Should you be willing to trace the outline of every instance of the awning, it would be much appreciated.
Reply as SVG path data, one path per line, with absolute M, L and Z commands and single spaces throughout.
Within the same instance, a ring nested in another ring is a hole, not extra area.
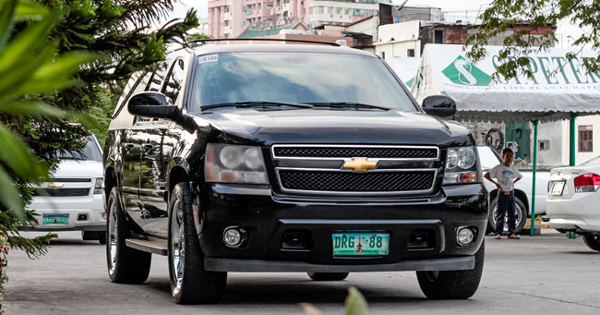
M 485 46 L 488 54 L 483 60 L 473 63 L 467 59 L 462 45 L 450 45 L 428 44 L 425 48 L 417 74 L 416 81 L 412 88 L 412 93 L 420 103 L 428 95 L 442 94 L 453 98 L 457 105 L 457 120 L 496 121 L 512 122 L 537 120 L 541 122 L 568 119 L 571 112 L 581 116 L 600 112 L 600 73 L 587 73 L 583 66 L 583 59 L 588 58 L 595 58 L 598 54 L 591 50 L 582 50 L 573 60 L 567 60 L 564 55 L 577 50 L 568 48 L 552 48 L 545 52 L 528 56 L 531 62 L 530 70 L 533 74 L 533 80 L 521 75 L 514 79 L 496 82 L 492 80 L 492 75 L 500 63 L 498 56 L 501 46 Z

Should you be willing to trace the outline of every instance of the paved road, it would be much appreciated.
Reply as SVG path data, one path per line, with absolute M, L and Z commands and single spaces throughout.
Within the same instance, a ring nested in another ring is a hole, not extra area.
M 425 299 L 420 290 L 414 272 L 388 273 L 353 273 L 345 281 L 333 283 L 311 282 L 305 274 L 291 273 L 268 274 L 238 273 L 230 274 L 224 299 L 217 305 L 180 306 L 171 302 L 166 258 L 154 255 L 150 279 L 144 285 L 117 285 L 109 281 L 106 271 L 104 247 L 94 242 L 80 240 L 78 232 L 59 233 L 60 239 L 53 242 L 48 254 L 39 260 L 30 260 L 23 252 L 11 251 L 9 258 L 9 281 L 4 306 L 6 314 L 239 314 L 304 314 L 297 304 L 301 302 L 311 302 L 327 314 L 343 314 L 343 304 L 349 285 L 357 286 L 368 299 L 370 314 L 545 314 L 600 314 L 600 253 L 589 250 L 580 238 L 570 239 L 551 230 L 533 238 L 524 235 L 521 240 L 494 240 L 491 236 L 486 239 L 486 260 L 482 282 L 477 293 L 470 300 L 450 301 L 432 301 Z

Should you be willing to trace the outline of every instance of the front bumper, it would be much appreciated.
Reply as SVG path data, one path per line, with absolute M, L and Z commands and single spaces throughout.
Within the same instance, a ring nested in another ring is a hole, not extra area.
M 571 199 L 563 199 L 559 197 L 552 197 L 547 199 L 546 206 L 547 212 L 546 216 L 550 218 L 548 224 L 551 228 L 571 230 L 594 231 L 600 231 L 600 211 L 597 209 L 600 202 L 600 198 L 597 192 L 586 192 L 584 193 L 575 193 Z
M 38 222 L 38 226 L 34 228 L 29 228 L 29 230 L 42 231 L 75 231 L 79 230 L 92 231 L 106 231 L 106 220 L 104 206 L 104 199 L 103 194 L 95 194 L 78 197 L 45 197 L 39 196 L 35 197 L 27 208 L 35 211 L 38 215 L 36 218 Z M 44 215 L 68 215 L 68 221 L 66 224 L 62 223 L 44 222 Z
M 406 270 L 472 270 L 474 261 L 471 256 L 479 249 L 484 237 L 487 220 L 487 192 L 481 184 L 445 186 L 433 197 L 407 199 L 389 199 L 354 202 L 333 199 L 329 197 L 326 202 L 274 195 L 268 187 L 260 188 L 229 185 L 211 184 L 203 187 L 199 207 L 195 208 L 200 218 L 197 223 L 201 247 L 206 259 L 207 269 L 217 271 L 307 271 L 328 272 Z M 388 255 L 374 256 L 333 256 L 332 232 L 384 232 L 390 235 Z M 232 226 L 243 228 L 247 233 L 247 241 L 241 246 L 234 248 L 226 246 L 223 241 L 223 231 Z M 294 249 L 286 248 L 282 245 L 286 233 L 300 231 L 307 239 L 305 248 Z M 464 226 L 472 227 L 477 233 L 475 241 L 466 247 L 458 245 L 456 239 L 457 228 Z M 426 246 L 414 246 L 414 234 L 427 237 Z

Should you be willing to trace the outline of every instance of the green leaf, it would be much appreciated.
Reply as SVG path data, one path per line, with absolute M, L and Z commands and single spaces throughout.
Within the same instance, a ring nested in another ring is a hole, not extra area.
M 368 305 L 363 295 L 355 287 L 351 287 L 347 290 L 349 290 L 349 294 L 346 300 L 346 306 L 345 315 L 364 315 L 368 314 Z
M 21 222 L 25 220 L 24 206 L 20 196 L 19 192 L 16 188 L 13 181 L 8 175 L 5 170 L 1 165 L 0 168 L 0 201 L 3 205 L 9 209 L 13 210 L 15 214 Z
M 25 55 L 29 55 L 36 52 L 40 48 L 47 43 L 46 39 L 58 17 L 57 13 L 53 13 L 46 16 L 38 22 L 33 24 L 20 33 L 16 38 L 12 40 L 10 45 L 6 47 L 6 48 L 0 56 L 1 63 L 0 64 L 0 72 L 3 72 L 10 67 L 21 64 L 19 62 Z
M 73 73 L 79 70 L 81 65 L 91 62 L 97 59 L 99 56 L 91 53 L 75 52 L 70 52 L 72 53 L 63 54 L 62 57 L 54 62 L 46 64 L 39 68 L 35 73 L 33 77 L 34 80 L 51 80 L 57 77 L 69 77 Z
M 83 126 L 88 129 L 101 129 L 102 127 L 101 123 L 100 123 L 92 116 L 85 114 L 74 114 L 73 117 L 72 121 L 80 123 Z
M 22 115 L 38 117 L 63 117 L 67 115 L 67 112 L 55 107 L 46 104 L 40 101 L 13 101 L 11 102 L 0 103 L 0 112 L 2 112 L 13 115 Z
M 40 93 L 41 91 L 34 89 L 22 91 L 24 89 L 20 86 L 27 83 L 35 86 L 37 82 L 31 82 L 34 81 L 31 77 L 37 70 L 45 64 L 51 61 L 52 58 L 55 53 L 55 49 L 51 46 L 47 46 L 42 51 L 37 53 L 35 57 L 32 53 L 25 54 L 23 60 L 17 60 L 17 63 L 4 69 L 0 69 L 0 99 L 7 98 L 14 98 L 24 93 L 22 92 L 29 94 Z M 8 50 L 10 50 L 12 45 L 9 45 Z M 57 81 L 55 84 L 61 83 Z
M 10 132 L 7 128 L 0 124 L 0 152 L 0 161 L 4 162 L 14 172 L 26 180 L 35 183 L 41 182 L 40 179 L 48 176 L 48 167 L 44 164 L 38 161 L 24 142 L 16 136 Z
M 17 1 L 15 0 L 7 0 L 1 2 L 0 7 L 0 55 L 4 51 L 7 42 L 10 37 L 11 32 L 12 28 L 13 18 Z
M 46 15 L 48 15 L 50 12 L 47 7 L 31 1 L 20 0 L 17 7 L 15 18 L 15 20 L 35 19 L 39 19 Z

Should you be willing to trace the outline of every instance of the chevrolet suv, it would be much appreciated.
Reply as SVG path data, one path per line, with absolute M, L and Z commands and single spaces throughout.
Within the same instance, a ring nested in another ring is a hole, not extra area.
M 87 140 L 85 148 L 81 152 L 75 153 L 63 152 L 59 153 L 60 162 L 56 170 L 52 174 L 52 181 L 44 183 L 35 188 L 33 200 L 26 208 L 36 211 L 38 224 L 33 230 L 38 231 L 81 231 L 83 240 L 98 240 L 101 244 L 105 244 L 106 238 L 106 219 L 104 207 L 103 176 L 102 151 L 98 142 L 92 134 Z
M 430 299 L 465 299 L 475 294 L 483 271 L 485 230 L 487 221 L 487 193 L 484 187 L 473 136 L 457 122 L 441 119 L 455 114 L 455 102 L 444 96 L 430 96 L 420 107 L 387 64 L 370 53 L 344 47 L 295 43 L 225 44 L 209 40 L 205 46 L 173 50 L 167 63 L 157 65 L 157 71 L 136 73 L 127 84 L 115 111 L 104 150 L 105 184 L 107 216 L 107 261 L 110 280 L 120 283 L 142 283 L 148 278 L 152 254 L 168 256 L 172 297 L 178 303 L 217 303 L 224 292 L 228 272 L 305 272 L 315 281 L 344 280 L 350 272 L 415 271 L 423 292 Z

